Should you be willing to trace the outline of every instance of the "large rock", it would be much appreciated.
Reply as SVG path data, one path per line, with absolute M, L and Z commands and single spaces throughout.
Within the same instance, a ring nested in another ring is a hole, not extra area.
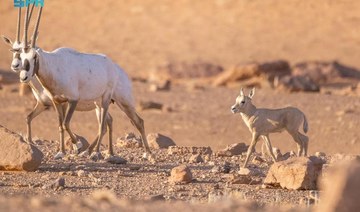
M 229 83 L 241 80 L 245 80 L 251 78 L 260 76 L 265 79 L 271 81 L 273 80 L 275 76 L 279 76 L 290 75 L 291 71 L 289 63 L 287 61 L 280 60 L 276 61 L 272 61 L 263 63 L 251 63 L 240 65 L 235 66 L 223 72 L 216 76 L 212 83 L 214 86 L 218 86 L 225 85 Z
M 264 181 L 265 184 L 275 185 L 279 185 L 283 188 L 289 189 L 304 190 L 312 190 L 317 189 L 317 178 L 321 173 L 322 169 L 323 161 L 316 157 L 297 157 L 295 158 L 291 158 L 287 160 L 275 163 L 271 166 L 269 171 Z
M 147 139 L 150 147 L 155 149 L 168 148 L 171 146 L 176 146 L 175 142 L 170 138 L 164 135 L 157 133 L 150 133 L 149 135 L 148 133 Z
M 286 75 L 288 76 L 279 77 L 275 77 L 273 85 L 276 89 L 282 90 L 290 92 L 295 92 L 304 91 L 315 92 L 320 91 L 320 89 L 319 85 L 315 82 L 308 76 L 300 76 Z
M 332 169 L 328 175 L 327 179 L 324 179 L 321 184 L 321 188 L 324 192 L 321 198 L 321 202 L 318 208 L 318 211 L 328 211 L 326 212 L 339 211 L 346 212 L 359 211 L 360 207 L 360 203 L 359 199 L 360 195 L 360 160 L 353 160 L 355 161 L 340 164 Z
M 171 170 L 171 174 L 169 178 L 169 181 L 172 183 L 188 183 L 192 181 L 192 174 L 189 168 L 185 165 L 181 165 L 176 167 Z
M 245 152 L 247 151 L 248 147 L 245 143 L 234 143 L 229 145 L 224 149 L 223 150 L 219 150 L 216 154 L 218 155 L 216 156 L 223 156 L 230 157 L 236 155 L 240 155 Z
M 11 131 L 4 127 L 0 125 L 0 170 L 7 170 L 30 171 L 34 171 L 38 168 L 41 163 L 43 157 L 43 153 L 37 148 L 34 145 L 26 143 L 20 135 Z

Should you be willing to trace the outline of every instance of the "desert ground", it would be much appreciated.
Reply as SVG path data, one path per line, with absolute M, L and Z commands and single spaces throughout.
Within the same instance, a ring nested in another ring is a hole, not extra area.
M 299 62 L 314 61 L 337 61 L 356 70 L 360 70 L 360 2 L 353 0 L 333 1 L 329 0 L 307 1 L 298 0 L 240 1 L 225 0 L 203 1 L 116 1 L 46 1 L 40 28 L 40 34 L 37 45 L 45 50 L 52 50 L 64 46 L 91 53 L 103 52 L 124 68 L 133 81 L 133 93 L 147 133 L 160 133 L 173 139 L 177 146 L 198 147 L 211 147 L 214 153 L 233 143 L 251 143 L 251 134 L 239 114 L 233 115 L 230 110 L 242 86 L 241 82 L 231 86 L 195 85 L 191 82 L 203 79 L 202 73 L 185 70 L 183 79 L 171 78 L 172 86 L 164 91 L 154 91 L 151 87 L 155 82 L 149 78 L 162 74 L 157 70 L 165 64 L 202 62 L 221 66 L 225 70 L 235 65 L 256 61 L 260 63 L 275 60 L 286 60 L 292 66 Z M 309 191 L 262 187 L 261 183 L 272 162 L 268 159 L 262 164 L 255 164 L 263 173 L 254 184 L 229 184 L 223 173 L 213 172 L 212 168 L 228 162 L 232 173 L 236 173 L 244 160 L 243 155 L 231 157 L 212 157 L 206 162 L 195 164 L 187 163 L 189 155 L 177 156 L 168 155 L 166 150 L 153 150 L 158 160 L 155 164 L 142 158 L 142 148 L 119 148 L 116 140 L 132 132 L 139 135 L 122 111 L 115 105 L 111 105 L 110 112 L 114 119 L 114 139 L 116 154 L 127 160 L 127 164 L 116 165 L 102 161 L 94 162 L 89 159 L 71 155 L 63 160 L 54 160 L 53 156 L 57 152 L 59 139 L 57 115 L 53 108 L 46 110 L 32 121 L 34 143 L 45 155 L 39 169 L 34 172 L 0 172 L 0 207 L 4 210 L 36 210 L 43 207 L 53 210 L 65 209 L 90 211 L 99 210 L 168 210 L 168 202 L 177 205 L 177 210 L 205 210 L 209 207 L 226 211 L 237 209 L 258 210 L 269 210 L 273 207 L 286 206 L 280 210 L 307 210 L 304 200 L 309 195 Z M 260 108 L 296 107 L 305 113 L 309 124 L 309 156 L 322 151 L 328 156 L 327 163 L 331 162 L 331 156 L 343 158 L 338 155 L 360 155 L 360 93 L 292 92 L 274 89 L 270 86 L 259 86 L 252 102 Z M 26 117 L 31 111 L 36 101 L 31 94 L 19 95 L 18 75 L 10 71 L 11 53 L 2 41 L 0 47 L 0 124 L 22 135 L 26 133 Z M 98 127 L 95 112 L 76 112 L 70 124 L 74 132 L 84 137 L 90 142 L 95 139 Z M 14 39 L 17 11 L 10 1 L 0 1 L 0 33 Z M 174 185 L 167 182 L 171 169 L 179 164 L 189 164 L 195 180 L 188 184 Z M 270 135 L 272 145 L 280 149 L 282 153 L 296 150 L 296 144 L 286 132 Z M 138 103 L 150 101 L 162 104 L 165 109 L 141 109 Z M 47 185 L 60 177 L 65 179 L 65 187 L 55 189 Z M 359 90 L 359 77 L 350 82 Z M 151 199 L 160 197 L 166 202 L 153 203 Z M 108 137 L 104 136 L 102 150 L 106 150 Z M 262 141 L 259 141 L 256 149 L 259 154 Z M 246 94 L 251 89 L 246 87 Z M 213 205 L 217 201 L 222 203 Z

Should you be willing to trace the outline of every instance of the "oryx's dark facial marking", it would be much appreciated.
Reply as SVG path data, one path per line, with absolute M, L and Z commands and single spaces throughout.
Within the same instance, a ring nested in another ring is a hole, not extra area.
M 28 72 L 30 68 L 30 64 L 28 59 L 25 59 L 24 62 L 23 66 L 26 72 L 27 71 Z

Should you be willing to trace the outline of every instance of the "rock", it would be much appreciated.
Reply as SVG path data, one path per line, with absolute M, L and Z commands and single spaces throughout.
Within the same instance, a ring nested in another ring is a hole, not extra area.
M 161 110 L 163 109 L 163 104 L 161 103 L 159 103 L 151 101 L 140 101 L 139 104 L 139 109 L 142 110 L 154 109 Z
M 140 137 L 135 137 L 137 136 L 133 133 L 128 133 L 130 134 L 126 134 L 125 137 L 121 137 L 117 139 L 116 146 L 120 147 L 121 148 L 140 148 L 144 145 L 142 145 L 142 141 Z
M 40 165 L 44 155 L 38 148 L 31 144 L 25 142 L 21 136 L 0 125 L 0 170 L 25 171 L 33 171 L 37 170 Z
M 320 61 L 311 61 L 309 62 L 303 62 L 295 64 L 293 68 L 293 74 L 296 76 L 308 76 L 310 79 L 319 84 L 334 83 L 338 82 L 339 78 L 360 79 L 360 71 L 350 67 L 341 64 L 336 61 L 329 61 L 331 62 L 325 61 L 326 62 Z
M 250 176 L 259 176 L 263 175 L 260 169 L 256 168 L 240 168 L 240 170 L 238 172 L 239 175 Z
M 253 78 L 261 76 L 264 79 L 272 81 L 275 76 L 279 76 L 290 75 L 291 72 L 289 64 L 287 61 L 280 60 L 278 61 L 274 61 L 263 63 L 250 63 L 243 65 L 239 65 L 232 67 L 216 76 L 212 84 L 215 86 L 219 86 L 228 84 L 236 81 L 250 79 L 248 78 Z
M 248 146 L 244 143 L 237 143 L 229 145 L 226 148 L 217 152 L 217 156 L 223 156 L 230 157 L 236 155 L 241 155 L 241 154 L 246 152 L 248 148 Z
M 169 182 L 176 183 L 188 183 L 192 181 L 192 174 L 189 168 L 185 165 L 181 165 L 172 169 L 171 172 L 169 179 Z
M 320 91 L 320 89 L 319 85 L 306 76 L 298 76 L 286 75 L 288 76 L 279 77 L 275 77 L 274 80 L 273 84 L 274 88 L 279 89 L 277 90 L 282 90 L 290 92 L 296 92 L 303 91 L 316 92 Z
M 358 211 L 360 207 L 360 203 L 359 199 L 360 193 L 360 161 L 356 160 L 340 164 L 330 170 L 327 179 L 323 180 L 320 186 L 323 191 L 323 195 L 321 197 L 321 201 L 317 211 L 329 211 L 327 212 L 338 211 L 347 212 Z
M 168 148 L 171 146 L 176 146 L 175 142 L 170 138 L 164 135 L 157 133 L 150 133 L 149 135 L 148 133 L 147 139 L 150 147 L 156 149 Z
M 204 161 L 200 154 L 194 154 L 190 157 L 189 162 L 190 163 L 200 163 L 204 162 Z
M 231 175 L 230 179 L 228 181 L 229 183 L 234 184 L 250 184 L 252 182 L 252 178 L 250 176 L 244 175 Z
M 86 150 L 89 146 L 89 144 L 87 140 L 82 136 L 75 134 L 75 135 L 77 139 L 77 140 L 81 142 L 82 146 L 80 150 L 80 152 L 82 152 Z M 73 151 L 73 144 L 70 137 L 67 137 L 65 141 L 65 145 L 66 149 L 69 149 L 67 150 Z
M 255 155 L 253 158 L 252 162 L 255 164 L 260 164 L 265 162 L 265 160 L 259 156 Z
M 275 163 L 271 166 L 266 177 L 264 181 L 265 184 L 274 185 L 279 185 L 283 188 L 289 189 L 300 190 L 304 189 L 307 190 L 313 190 L 317 189 L 317 177 L 321 174 L 323 162 L 316 158 L 310 157 L 298 157 L 294 158 L 291 158 L 287 160 Z
M 127 162 L 127 160 L 118 156 L 108 156 L 110 157 L 106 157 L 104 160 L 109 163 L 114 164 L 126 164 Z
M 211 155 L 212 153 L 212 149 L 209 147 L 186 147 L 174 146 L 170 146 L 168 149 L 168 154 L 170 155 L 174 155 L 178 154 L 179 155 L 196 154 L 207 155 Z

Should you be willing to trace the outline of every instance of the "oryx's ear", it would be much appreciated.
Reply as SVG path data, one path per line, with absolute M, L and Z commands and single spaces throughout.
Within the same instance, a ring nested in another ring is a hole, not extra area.
M 255 92 L 255 87 L 253 87 L 250 92 L 248 96 L 250 98 L 252 98 L 254 96 Z
M 8 38 L 3 35 L 2 34 L 2 38 L 5 43 L 12 47 L 12 41 Z
M 244 96 L 243 88 L 241 88 L 240 91 L 240 96 Z

